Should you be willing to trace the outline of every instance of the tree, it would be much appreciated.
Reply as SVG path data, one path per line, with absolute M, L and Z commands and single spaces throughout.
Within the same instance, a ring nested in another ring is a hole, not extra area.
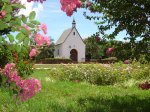
M 99 45 L 98 45 L 94 36 L 93 36 L 86 38 L 84 41 L 84 42 L 86 46 L 86 59 L 88 60 L 92 58 L 92 59 L 99 58 Z
M 100 34 L 105 35 L 103 36 L 109 39 L 113 39 L 122 31 L 126 31 L 127 33 L 127 35 L 123 38 L 125 39 L 129 39 L 132 46 L 132 58 L 136 57 L 136 56 L 144 53 L 150 55 L 148 52 L 148 43 L 150 43 L 150 0 L 91 0 L 93 1 L 91 6 L 87 9 L 92 10 L 90 11 L 94 13 L 97 12 L 100 14 L 100 18 L 99 16 L 88 16 L 85 12 L 85 17 L 90 20 L 93 19 L 97 19 L 98 22 L 95 23 L 98 25 L 99 31 Z M 106 31 L 111 29 L 114 28 L 114 31 L 109 35 L 106 34 Z M 137 44 L 144 47 L 140 47 L 136 45 L 137 41 L 139 41 L 140 44 Z M 86 0 L 82 0 L 84 1 Z
M 106 57 L 106 56 L 105 52 L 108 47 L 108 45 L 106 45 L 110 42 L 108 42 L 104 39 L 101 38 L 97 35 L 92 35 L 92 36 L 85 39 L 84 42 L 86 46 L 86 58 L 87 60 L 92 59 L 97 59 Z
M 98 25 L 101 33 L 104 34 L 104 31 L 108 30 L 113 27 L 115 27 L 115 28 L 114 32 L 110 35 L 110 39 L 111 38 L 115 37 L 118 33 L 124 30 L 126 30 L 130 37 L 134 39 L 139 36 L 145 38 L 150 37 L 150 32 L 149 34 L 150 28 L 150 0 L 111 0 L 93 0 L 93 4 L 88 8 L 93 12 L 97 12 L 103 15 L 101 17 L 97 17 L 98 20 L 99 18 L 99 22 L 97 22 Z M 88 18 L 89 16 L 86 17 L 89 19 L 91 19 L 95 17 Z

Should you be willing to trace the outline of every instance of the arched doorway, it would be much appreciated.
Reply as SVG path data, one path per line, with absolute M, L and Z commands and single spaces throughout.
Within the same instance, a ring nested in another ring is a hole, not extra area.
M 76 49 L 72 49 L 70 52 L 70 59 L 72 59 L 72 60 L 77 62 L 78 60 L 78 53 Z

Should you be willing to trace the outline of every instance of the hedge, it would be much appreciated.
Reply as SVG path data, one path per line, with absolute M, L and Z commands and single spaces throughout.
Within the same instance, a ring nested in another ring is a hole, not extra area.
M 58 64 L 62 63 L 66 64 L 69 63 L 73 63 L 71 59 L 57 58 L 44 58 L 46 59 L 36 60 L 37 65 L 38 64 Z
M 100 59 L 98 62 L 106 64 L 113 63 L 118 61 L 116 57 L 108 57 L 110 58 Z

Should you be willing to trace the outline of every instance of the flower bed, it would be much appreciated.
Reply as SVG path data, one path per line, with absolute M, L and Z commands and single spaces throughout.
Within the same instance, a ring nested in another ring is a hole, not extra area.
M 57 66 L 51 68 L 49 72 L 50 75 L 55 78 L 59 80 L 74 81 L 81 82 L 83 81 L 88 82 L 93 84 L 102 85 L 112 85 L 114 84 L 128 82 L 128 81 L 133 79 L 135 82 L 136 84 L 136 80 L 148 80 L 150 75 L 150 67 L 149 65 L 133 64 L 129 64 L 118 63 L 114 64 L 69 64 L 71 65 L 64 64 Z

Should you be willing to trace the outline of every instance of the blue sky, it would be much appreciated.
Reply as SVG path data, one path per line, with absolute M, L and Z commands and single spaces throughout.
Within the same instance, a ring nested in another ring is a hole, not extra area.
M 60 3 L 59 0 L 48 0 L 44 3 L 43 4 L 43 10 L 39 12 L 37 19 L 42 23 L 46 23 L 48 27 L 48 35 L 52 37 L 56 42 L 57 40 L 65 29 L 70 28 L 72 26 L 72 22 L 73 18 L 74 18 L 76 22 L 76 26 L 82 38 L 85 38 L 93 34 L 97 31 L 98 31 L 97 27 L 94 23 L 94 22 L 87 20 L 83 15 L 83 11 L 86 11 L 82 9 L 80 9 L 76 12 L 70 17 L 68 17 L 65 13 L 61 11 L 60 7 Z
M 89 14 L 90 14 L 90 12 L 84 9 L 78 9 L 78 11 L 74 13 L 71 17 L 69 17 L 64 13 L 66 12 L 61 11 L 60 1 L 58 0 L 45 0 L 47 1 L 42 4 L 38 3 L 33 3 L 32 1 L 29 5 L 29 3 L 25 3 L 27 7 L 27 9 L 23 13 L 28 15 L 30 11 L 35 10 L 37 14 L 37 15 L 36 19 L 43 23 L 47 24 L 48 30 L 48 36 L 52 36 L 50 37 L 54 39 L 54 42 L 56 42 L 64 30 L 71 27 L 72 25 L 72 21 L 74 17 L 76 22 L 76 27 L 78 30 L 82 38 L 85 38 L 93 34 L 98 31 L 98 29 L 94 22 L 94 21 L 87 20 L 83 15 L 84 10 L 85 11 Z M 122 40 L 121 36 L 126 34 L 123 32 L 117 36 L 118 41 L 119 40 Z M 111 29 L 108 33 L 112 32 L 112 30 Z M 21 1 L 25 1 L 27 0 L 23 0 Z

